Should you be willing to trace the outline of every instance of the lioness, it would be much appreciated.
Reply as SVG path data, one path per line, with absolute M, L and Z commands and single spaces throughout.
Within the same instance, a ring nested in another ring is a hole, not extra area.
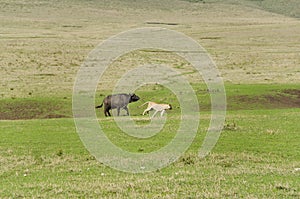
M 138 107 L 140 107 L 148 103 L 148 105 L 146 109 L 144 110 L 143 115 L 147 112 L 148 114 L 150 110 L 155 110 L 154 114 L 150 117 L 153 118 L 157 112 L 161 111 L 161 115 L 160 113 L 161 117 L 162 117 L 164 113 L 167 109 L 171 110 L 172 108 L 173 107 L 169 104 L 158 104 L 154 102 L 149 101 L 147 102 L 146 102 L 143 104 Z

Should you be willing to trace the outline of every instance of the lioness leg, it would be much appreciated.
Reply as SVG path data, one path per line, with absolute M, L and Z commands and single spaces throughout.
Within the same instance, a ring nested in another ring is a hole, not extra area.
M 155 116 L 158 111 L 157 109 L 151 117 L 151 119 Z
M 143 115 L 146 113 L 147 113 L 152 109 L 148 109 L 148 108 L 144 110 Z
M 162 110 L 160 116 L 161 114 L 161 118 L 162 117 L 165 111 L 166 110 Z

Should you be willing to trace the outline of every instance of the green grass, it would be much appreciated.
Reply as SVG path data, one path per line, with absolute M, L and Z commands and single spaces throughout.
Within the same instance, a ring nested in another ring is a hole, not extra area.
M 299 149 L 299 108 L 284 109 L 284 107 L 274 108 L 267 107 L 266 104 L 250 104 L 245 102 L 246 107 L 241 107 L 237 101 L 230 101 L 223 132 L 217 144 L 209 156 L 203 159 L 198 157 L 198 151 L 201 146 L 209 124 L 210 114 L 208 110 L 201 112 L 201 120 L 197 135 L 186 153 L 169 166 L 151 173 L 141 174 L 131 174 L 114 170 L 98 162 L 85 148 L 76 132 L 74 123 L 72 118 L 0 121 L 0 151 L 2 187 L 0 193 L 1 197 L 41 197 L 45 198 L 54 197 L 91 197 L 112 198 L 141 197 L 145 198 L 160 197 L 180 198 L 185 197 L 203 197 L 214 198 L 235 197 L 258 198 L 299 197 L 299 184 L 298 180 L 300 173 L 295 169 L 299 167 L 300 154 Z M 180 108 L 178 107 L 168 113 L 168 119 L 162 131 L 154 136 L 146 139 L 136 138 L 127 135 L 118 128 L 112 118 L 106 118 L 97 111 L 99 122 L 107 136 L 117 146 L 124 150 L 136 153 L 147 153 L 158 150 L 172 140 L 179 125 Z M 271 95 L 287 89 L 296 89 L 298 85 L 285 85 L 279 84 L 269 85 L 239 85 L 227 84 L 226 88 L 229 98 L 241 95 L 258 96 L 267 94 Z M 165 100 L 176 102 L 175 96 L 170 95 L 170 91 L 158 85 L 154 85 L 141 88 L 137 93 L 145 98 L 161 102 Z M 138 125 L 143 125 L 149 122 L 148 116 L 141 116 L 142 109 L 137 106 L 143 102 L 130 103 L 130 111 Z M 209 100 L 209 93 L 204 85 L 193 85 L 199 98 Z M 256 109 L 257 105 L 266 105 L 265 109 Z M 26 102 L 19 99 L 19 103 Z M 152 95 L 156 92 L 161 95 Z M 95 100 L 101 100 L 102 96 Z
M 299 116 L 299 109 L 284 109 L 286 110 L 252 111 L 232 111 L 228 113 L 227 123 L 235 123 L 237 128 L 224 130 L 216 146 L 208 157 L 201 159 L 196 156 L 204 136 L 208 121 L 208 113 L 204 114 L 198 134 L 187 153 L 168 167 L 153 173 L 143 174 L 130 174 L 116 171 L 105 166 L 96 161 L 85 149 L 76 133 L 72 119 L 31 120 L 23 121 L 0 121 L 1 132 L 0 137 L 1 153 L 0 151 L 2 187 L 0 193 L 1 197 L 78 197 L 82 196 L 99 197 L 173 197 L 177 198 L 186 197 L 217 197 L 221 198 L 228 197 L 266 197 L 270 198 L 285 197 L 299 197 L 299 173 L 294 170 L 299 167 L 299 124 L 296 120 Z M 120 147 L 134 152 L 141 153 L 152 150 L 156 147 L 167 143 L 169 139 L 159 139 L 153 138 L 142 142 L 126 137 L 111 140 Z M 107 128 L 105 132 L 111 135 L 122 132 L 114 128 Z M 114 127 L 114 120 L 100 119 L 105 125 Z M 139 147 L 143 147 L 144 151 L 139 151 Z M 11 128 L 12 124 L 18 128 Z M 175 116 L 170 114 L 171 118 Z

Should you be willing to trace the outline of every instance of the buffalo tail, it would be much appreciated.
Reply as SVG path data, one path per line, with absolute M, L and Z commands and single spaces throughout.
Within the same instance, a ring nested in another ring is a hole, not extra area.
M 103 102 L 101 105 L 94 107 L 97 108 L 101 108 L 103 106 Z

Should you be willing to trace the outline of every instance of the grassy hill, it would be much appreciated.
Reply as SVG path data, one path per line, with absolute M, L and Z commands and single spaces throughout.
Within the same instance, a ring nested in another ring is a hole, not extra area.
M 298 0 L 182 0 L 194 3 L 226 3 L 242 5 L 248 6 L 276 13 L 292 17 L 299 18 L 300 18 L 300 4 Z
M 30 1 L 9 0 L 0 2 L 1 19 L 0 44 L 1 58 L 0 62 L 2 79 L 0 86 L 0 95 L 5 98 L 28 97 L 66 94 L 70 95 L 78 69 L 91 50 L 104 40 L 115 34 L 133 28 L 155 26 L 169 28 L 183 33 L 199 42 L 211 55 L 221 72 L 225 82 L 240 83 L 299 83 L 300 73 L 298 66 L 300 62 L 298 58 L 300 38 L 299 33 L 300 29 L 299 20 L 269 13 L 257 8 L 258 1 L 247 1 L 247 6 L 239 1 L 208 1 L 209 3 L 193 3 L 179 0 L 151 1 L 114 0 L 92 1 Z M 165 61 L 165 56 L 146 52 L 138 52 L 124 57 L 111 67 L 121 67 L 125 70 L 140 63 Z M 188 65 L 174 57 L 165 63 L 184 70 L 188 69 Z M 191 80 L 199 79 L 193 74 L 189 74 Z M 103 79 L 104 83 L 113 79 Z M 134 56 L 136 61 L 131 61 Z
M 247 0 L 244 2 L 248 5 L 254 6 L 259 8 L 262 9 L 272 12 L 288 16 L 298 18 L 300 18 L 300 5 L 299 1 L 295 0 Z

